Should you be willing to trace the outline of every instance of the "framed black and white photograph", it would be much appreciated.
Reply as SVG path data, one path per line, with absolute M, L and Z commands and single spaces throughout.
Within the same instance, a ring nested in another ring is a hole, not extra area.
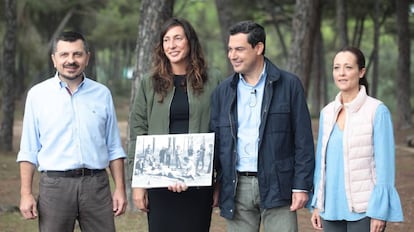
M 132 183 L 132 187 L 152 188 L 165 187 L 180 182 L 184 183 L 188 186 L 212 186 L 214 142 L 214 133 L 191 133 L 189 134 L 146 135 L 137 136 L 134 164 Z

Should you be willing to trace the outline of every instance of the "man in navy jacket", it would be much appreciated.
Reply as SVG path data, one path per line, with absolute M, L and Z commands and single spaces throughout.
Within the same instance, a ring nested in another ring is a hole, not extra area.
M 314 166 L 314 146 L 309 112 L 301 83 L 298 77 L 278 68 L 265 57 L 265 31 L 259 24 L 249 21 L 244 21 L 236 24 L 230 28 L 230 34 L 228 42 L 228 57 L 232 64 L 234 73 L 219 85 L 212 96 L 211 129 L 216 133 L 215 150 L 215 155 L 217 174 L 217 181 L 216 196 L 218 196 L 221 215 L 227 219 L 227 231 L 245 231 L 258 232 L 262 222 L 265 232 L 272 231 L 298 231 L 296 210 L 303 208 L 309 199 L 308 193 L 312 190 Z

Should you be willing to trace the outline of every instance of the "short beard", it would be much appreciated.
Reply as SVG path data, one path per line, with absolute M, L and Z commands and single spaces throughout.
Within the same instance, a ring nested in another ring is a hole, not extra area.
M 78 75 L 74 77 L 69 76 L 61 74 L 62 73 L 58 73 L 60 74 L 58 75 L 64 79 L 71 81 L 78 79 L 80 77 L 82 78 L 84 73 L 83 72 Z

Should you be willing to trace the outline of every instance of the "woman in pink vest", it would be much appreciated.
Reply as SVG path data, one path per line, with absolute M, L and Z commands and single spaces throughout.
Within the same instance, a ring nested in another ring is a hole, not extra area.
M 380 232 L 385 230 L 387 221 L 398 222 L 403 221 L 403 216 L 400 199 L 395 186 L 395 153 L 393 127 L 390 111 L 382 102 L 369 96 L 366 76 L 365 59 L 363 54 L 358 48 L 346 47 L 337 53 L 333 61 L 333 78 L 339 92 L 334 100 L 321 110 L 316 158 L 314 182 L 315 190 L 311 205 L 313 211 L 311 219 L 313 228 L 327 232 L 331 231 Z

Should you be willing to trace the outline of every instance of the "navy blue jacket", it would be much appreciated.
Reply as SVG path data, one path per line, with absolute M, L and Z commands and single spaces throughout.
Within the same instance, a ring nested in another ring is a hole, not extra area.
M 260 194 L 260 206 L 264 209 L 291 205 L 292 189 L 312 191 L 315 158 L 310 116 L 301 82 L 295 75 L 279 69 L 265 57 L 267 75 L 264 92 L 261 113 L 261 122 L 259 130 L 258 175 Z M 233 218 L 235 206 L 235 197 L 238 178 L 236 169 L 237 151 L 237 130 L 238 126 L 237 111 L 237 86 L 239 79 L 239 73 L 234 73 L 220 84 L 213 93 L 212 97 L 211 120 L 211 130 L 216 133 L 215 150 L 215 159 L 217 174 L 217 182 L 220 186 L 219 204 L 222 216 L 229 219 Z

